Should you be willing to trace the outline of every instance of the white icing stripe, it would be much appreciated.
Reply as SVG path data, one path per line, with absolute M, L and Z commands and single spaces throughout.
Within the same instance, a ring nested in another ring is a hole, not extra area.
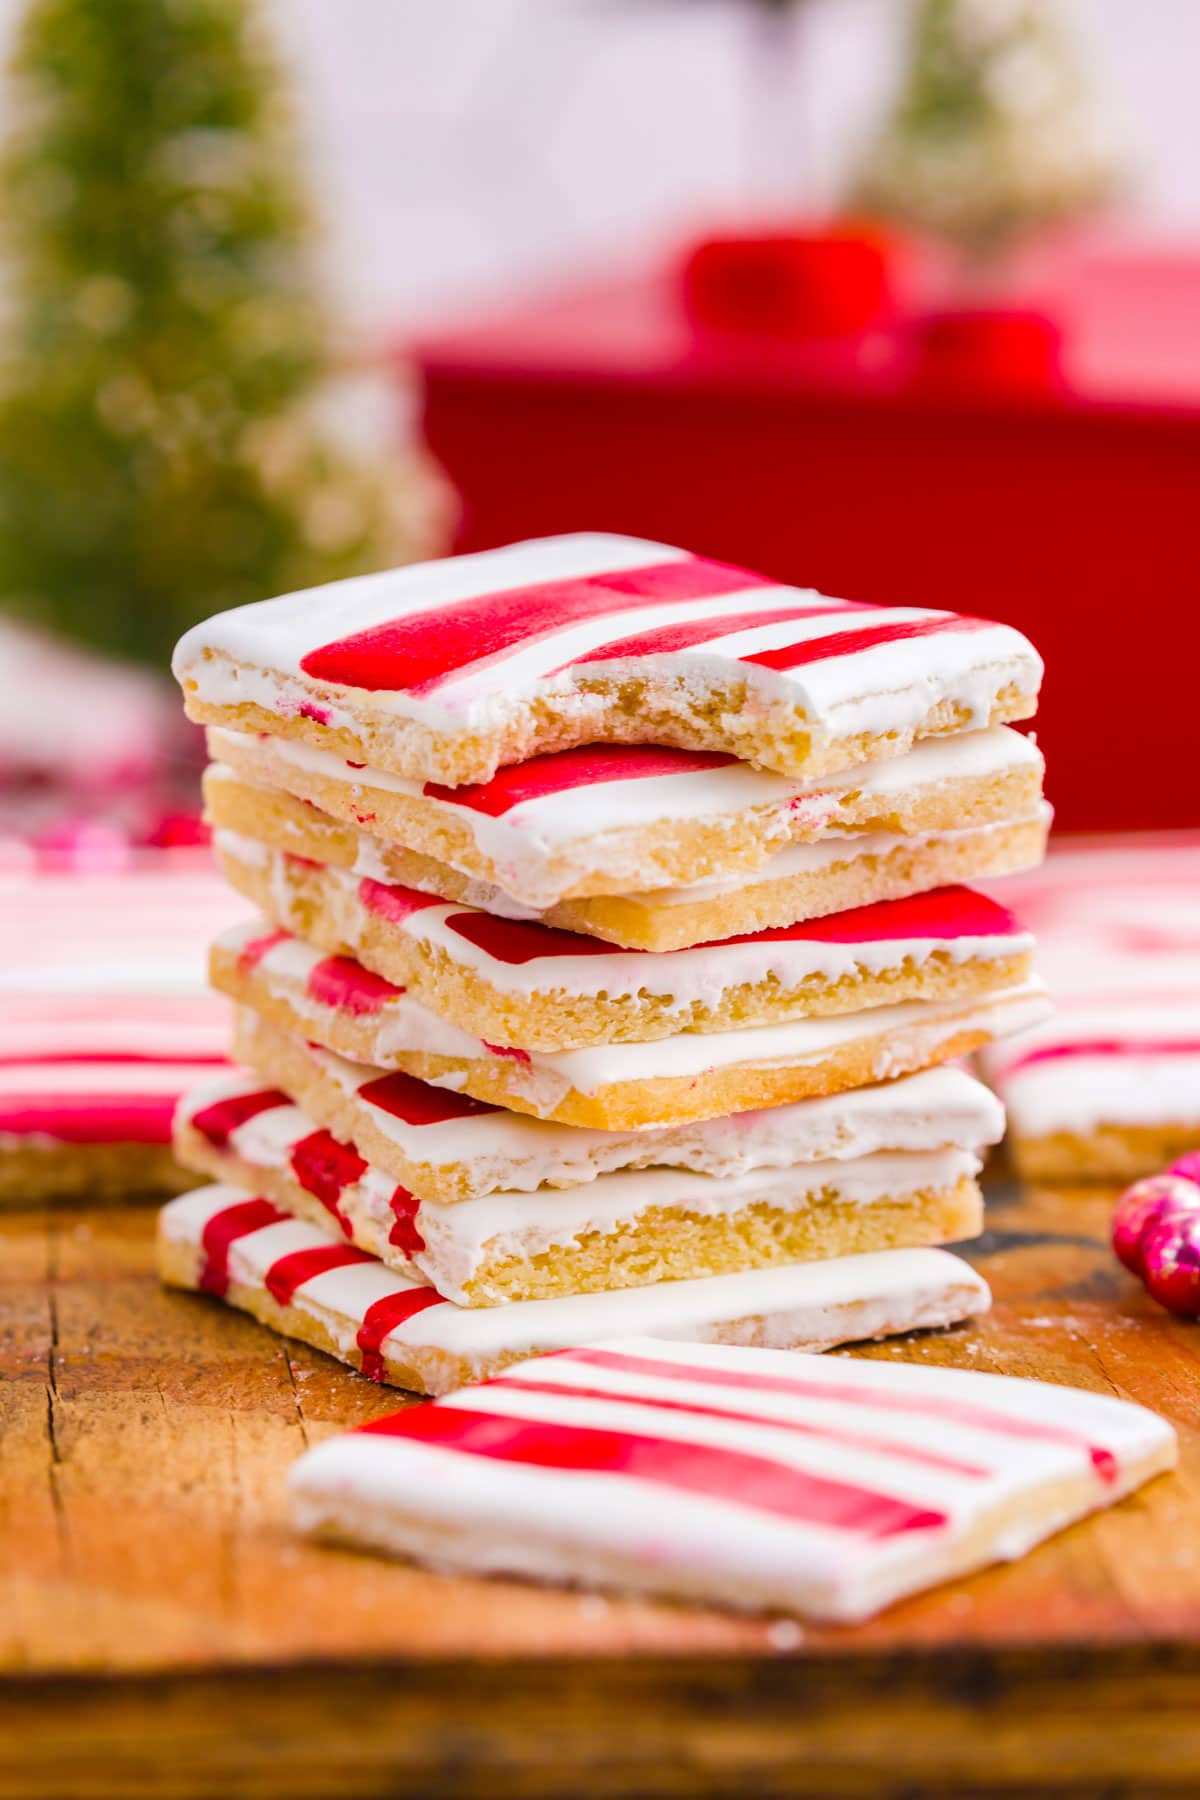
M 1003 1081 L 1003 1090 L 1017 1136 L 1033 1139 L 1058 1133 L 1087 1134 L 1107 1125 L 1133 1128 L 1163 1126 L 1194 1127 L 1200 1134 L 1200 1051 L 1143 1053 L 1132 1044 L 1119 1055 L 1078 1056 L 1016 1070 Z
M 686 1033 L 646 1043 L 610 1044 L 584 1050 L 522 1053 L 521 1058 L 502 1057 L 523 1094 L 526 1074 L 546 1078 L 542 1088 L 550 1107 L 572 1090 L 593 1095 L 612 1085 L 683 1075 L 693 1076 L 727 1067 L 766 1068 L 820 1062 L 836 1049 L 864 1038 L 913 1033 L 930 1042 L 976 1028 L 1001 1033 L 1043 1018 L 1047 1011 L 1042 984 L 1033 981 L 994 993 L 978 1003 L 916 1001 L 859 1012 L 716 1033 Z M 408 1052 L 475 1060 L 498 1054 L 481 1040 L 457 1029 L 405 994 L 387 1001 L 370 1019 L 373 1062 L 388 1066 Z M 322 956 L 298 939 L 285 937 L 266 952 L 256 967 L 272 996 L 285 1001 L 316 1037 L 327 1027 L 336 1010 L 313 998 L 305 985 Z M 218 947 L 235 956 L 267 929 L 259 920 L 218 939 Z M 881 1081 L 897 1070 L 877 1069 L 874 1078 Z
M 0 1066 L 0 1102 L 11 1105 L 16 1101 L 47 1102 L 55 1098 L 93 1095 L 128 1099 L 140 1095 L 177 1097 L 211 1074 L 210 1062 L 180 1060 L 131 1063 L 92 1061 L 19 1062 Z
M 881 609 L 857 608 L 786 628 L 765 625 L 633 662 L 572 664 L 590 650 L 684 618 L 680 605 L 654 601 L 606 615 L 600 594 L 590 616 L 537 630 L 527 644 L 509 643 L 442 676 L 429 691 L 372 690 L 371 707 L 458 731 L 482 730 L 513 713 L 513 703 L 540 693 L 571 691 L 579 671 L 618 678 L 651 662 L 655 672 L 698 682 L 744 680 L 760 695 L 794 706 L 818 730 L 840 734 L 911 729 L 938 701 L 952 701 L 982 724 L 1000 690 L 1013 687 L 1032 695 L 1041 679 L 1041 663 L 1026 640 L 1011 627 L 993 626 L 979 632 L 939 628 L 917 639 L 892 641 L 885 656 L 871 649 L 780 671 L 740 660 L 763 647 L 799 641 L 809 630 L 830 636 L 881 616 Z M 257 701 L 281 713 L 297 710 L 312 691 L 323 692 L 330 724 L 352 724 L 355 689 L 304 682 L 300 666 L 314 651 L 371 628 L 435 608 L 536 583 L 687 560 L 679 551 L 624 538 L 565 537 L 349 581 L 222 614 L 188 633 L 177 648 L 173 666 L 212 705 Z M 695 595 L 687 601 L 687 619 L 748 617 L 787 603 L 803 607 L 831 604 L 811 592 L 759 585 L 711 596 L 705 592 L 706 569 L 698 563 Z M 882 617 L 952 625 L 953 616 L 909 608 Z M 240 674 L 227 658 L 251 666 Z
M 228 1040 L 229 1012 L 227 1003 L 209 994 L 190 996 L 174 1002 L 147 995 L 144 1000 L 126 995 L 97 995 L 78 1002 L 68 996 L 6 996 L 0 1009 L 0 1059 L 7 1063 L 89 1058 L 115 1064 L 137 1060 L 201 1061 L 223 1057 Z
M 911 1362 L 863 1363 L 708 1344 L 665 1347 L 651 1338 L 630 1336 L 583 1345 L 548 1363 L 520 1363 L 484 1388 L 469 1389 L 375 1429 L 326 1440 L 297 1464 L 291 1477 L 301 1525 L 468 1568 L 612 1583 L 854 1621 L 903 1594 L 1001 1556 L 1012 1557 L 1073 1518 L 1115 1498 L 1176 1458 L 1172 1427 L 1139 1407 L 1087 1392 Z
M 452 1372 L 436 1359 L 455 1358 L 485 1375 L 508 1356 L 560 1351 L 578 1343 L 635 1331 L 660 1339 L 702 1341 L 733 1331 L 743 1339 L 789 1347 L 823 1348 L 856 1337 L 950 1323 L 986 1310 L 991 1300 L 985 1283 L 967 1264 L 939 1249 L 891 1251 L 700 1279 L 665 1282 L 641 1288 L 471 1309 L 431 1303 L 392 1329 L 383 1340 L 384 1352 L 403 1361 L 406 1353 L 414 1354 L 437 1392 Z M 319 1315 L 344 1355 L 353 1347 L 368 1307 L 385 1296 L 429 1292 L 404 1276 L 370 1260 L 310 1277 L 297 1288 L 291 1304 Z M 158 1231 L 164 1243 L 200 1249 L 206 1225 L 247 1199 L 245 1189 L 215 1185 L 194 1190 L 161 1209 Z M 273 1224 L 234 1240 L 229 1250 L 232 1279 L 261 1290 L 282 1228 Z M 334 1240 L 303 1221 L 288 1221 L 284 1242 L 292 1249 L 316 1249 Z
M 563 994 L 596 1001 L 647 995 L 663 998 L 683 1017 L 693 1005 L 712 1007 L 736 987 L 770 981 L 785 991 L 815 979 L 831 984 L 900 971 L 908 979 L 934 959 L 956 966 L 1031 955 L 1034 939 L 997 912 L 984 933 L 953 935 L 962 890 L 948 889 L 921 899 L 917 925 L 905 929 L 908 901 L 883 902 L 871 910 L 870 937 L 842 939 L 842 914 L 797 927 L 795 937 L 769 930 L 740 941 L 725 941 L 666 952 L 615 949 L 533 924 L 515 924 L 519 938 L 509 959 L 505 930 L 480 909 L 439 903 L 408 889 L 384 887 L 373 904 L 354 873 L 327 864 L 303 872 L 333 912 L 344 941 L 363 947 L 372 924 L 437 954 L 452 965 L 481 977 L 497 993 L 527 999 Z M 286 852 L 265 851 L 279 919 L 291 923 L 290 866 Z M 255 868 L 264 846 L 230 832 L 219 832 L 216 845 L 228 867 L 242 861 Z M 406 978 L 419 990 L 423 965 L 417 964 Z M 582 945 L 584 954 L 561 953 L 572 942 Z M 436 961 L 424 973 L 439 973 Z M 974 911 L 970 896 L 962 905 Z M 415 900 L 416 911 L 402 911 Z

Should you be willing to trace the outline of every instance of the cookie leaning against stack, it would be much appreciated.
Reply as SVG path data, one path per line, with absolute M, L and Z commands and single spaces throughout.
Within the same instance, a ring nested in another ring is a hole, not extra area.
M 515 1357 L 621 1331 L 809 1348 L 964 1317 L 986 1304 L 986 1290 L 966 1266 L 930 1247 L 979 1231 L 978 1151 L 1003 1130 L 997 1103 L 950 1060 L 1042 1014 L 1029 937 L 1003 908 L 959 883 L 1033 864 L 1046 836 L 1039 752 L 1003 723 L 1034 711 L 1041 663 L 1014 630 L 948 614 L 854 606 L 634 539 L 558 538 L 346 583 L 221 615 L 184 638 L 174 661 L 192 715 L 211 727 L 207 801 L 224 874 L 262 916 L 214 945 L 211 977 L 239 1005 L 235 1054 L 253 1073 L 199 1092 L 180 1109 L 178 1154 L 218 1182 L 163 1213 L 160 1263 L 168 1281 L 213 1291 L 382 1378 L 432 1392 L 487 1374 Z

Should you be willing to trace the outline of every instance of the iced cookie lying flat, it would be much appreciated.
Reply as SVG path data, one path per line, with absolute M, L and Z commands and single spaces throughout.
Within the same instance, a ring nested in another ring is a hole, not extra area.
M 914 836 L 886 833 L 831 834 L 779 850 L 751 874 L 634 894 L 611 894 L 561 902 L 541 912 L 515 902 L 506 892 L 417 852 L 384 843 L 288 795 L 247 784 L 217 764 L 206 771 L 207 816 L 221 840 L 269 847 L 276 854 L 332 866 L 349 877 L 408 887 L 437 898 L 478 907 L 494 915 L 582 933 L 628 949 L 666 951 L 795 923 L 944 886 L 1034 867 L 1043 857 L 1051 810 L 1040 802 L 1028 816 Z
M 0 874 L 0 1203 L 30 1204 L 56 1198 L 125 1199 L 176 1191 L 190 1180 L 174 1161 L 170 1145 L 172 1111 L 182 1091 L 225 1065 L 230 1009 L 204 987 L 206 948 L 213 931 L 236 914 L 237 904 L 202 855 L 148 853 L 115 870 L 27 868 Z
M 565 1052 L 532 1052 L 490 1043 L 462 1031 L 350 959 L 324 957 L 300 939 L 252 925 L 224 935 L 213 947 L 210 966 L 214 986 L 277 1027 L 356 1061 L 406 1073 L 490 1103 L 571 1125 L 617 1131 L 739 1113 L 866 1085 L 963 1056 L 992 1038 L 1046 1016 L 1043 986 L 1036 980 L 980 998 L 950 1002 L 918 1001 L 863 1012 L 721 1033 L 688 1033 L 646 1044 L 616 1044 Z
M 308 1533 L 458 1570 L 609 1587 L 847 1622 L 862 1620 L 899 1598 L 1000 1560 L 1013 1560 L 1075 1519 L 1118 1500 L 1177 1460 L 1176 1436 L 1168 1423 L 1140 1407 L 1092 1392 L 921 1364 L 796 1356 L 752 1348 L 663 1344 L 631 1337 L 516 1366 L 493 1381 L 326 1440 L 298 1460 L 291 1481 L 297 1524 Z
M 361 1065 L 286 1032 L 246 1008 L 239 1019 L 238 1046 L 241 1059 L 257 1074 L 233 1078 L 190 1096 L 179 1117 L 186 1122 L 205 1112 L 204 1129 L 220 1143 L 236 1125 L 242 1108 L 258 1108 L 258 1095 L 291 1096 L 322 1129 L 356 1145 L 368 1160 L 421 1198 L 450 1204 L 500 1191 L 577 1186 L 614 1170 L 661 1166 L 723 1176 L 790 1167 L 800 1162 L 839 1160 L 884 1149 L 923 1151 L 998 1143 L 1004 1128 L 1003 1109 L 989 1090 L 960 1069 L 940 1068 L 834 1096 L 658 1129 L 601 1131 L 556 1124 L 425 1083 L 408 1074 Z M 205 1093 L 229 1094 L 208 1108 Z
M 859 1155 L 726 1176 L 662 1167 L 609 1172 L 577 1187 L 501 1192 L 450 1204 L 420 1198 L 363 1157 L 359 1146 L 336 1139 L 282 1095 L 245 1091 L 213 1098 L 203 1093 L 184 1101 L 175 1140 L 181 1162 L 203 1175 L 265 1195 L 284 1210 L 339 1234 L 389 1265 L 416 1274 L 458 1305 L 482 1306 L 644 1285 L 885 1249 L 966 1240 L 982 1229 L 982 1202 L 974 1180 L 980 1166 L 976 1142 L 926 1152 L 877 1149 Z
M 420 886 L 509 915 L 522 908 L 541 912 L 595 896 L 550 922 L 586 930 L 593 919 L 604 937 L 623 922 L 616 897 L 762 873 L 781 852 L 837 835 L 913 838 L 960 832 L 1037 817 L 1044 762 L 1034 742 L 1005 727 L 924 740 L 905 755 L 806 783 L 772 775 L 726 757 L 653 746 L 589 745 L 503 769 L 486 784 L 454 789 L 372 771 L 293 739 L 213 729 L 208 734 L 212 763 L 204 784 L 212 822 L 383 879 Z M 675 943 L 647 942 L 645 948 L 671 948 Z
M 216 841 L 217 862 L 231 884 L 275 923 L 332 955 L 351 955 L 375 975 L 404 988 L 449 1023 L 490 1042 L 549 1052 L 617 1042 L 643 1042 L 687 1032 L 717 1032 L 798 1018 L 833 1015 L 915 998 L 942 1000 L 986 994 L 1029 978 L 1034 940 L 1002 906 L 967 887 L 942 889 L 813 921 L 670 952 L 618 950 L 585 936 L 443 903 L 416 890 L 383 884 L 222 833 Z
M 172 664 L 193 719 L 296 738 L 378 770 L 454 785 L 488 780 L 500 766 L 582 743 L 631 741 L 719 752 L 803 778 L 905 751 L 918 738 L 1028 717 L 1034 710 L 1043 667 L 1027 639 L 1010 627 L 927 609 L 865 606 L 779 585 L 760 576 L 640 539 L 583 535 L 547 539 L 342 582 L 223 613 L 194 628 L 180 641 Z
M 1042 870 L 1017 878 L 1023 916 L 1028 905 L 1038 930 L 1039 961 L 1056 1001 L 1057 1015 L 987 1060 L 987 1074 L 1010 1105 L 1014 1157 L 1026 1178 L 1047 1181 L 1127 1181 L 1154 1173 L 1200 1143 L 1200 844 L 1138 837 L 1100 847 L 1056 850 Z
M 220 1297 L 280 1332 L 328 1352 L 375 1380 L 422 1393 L 440 1394 L 486 1376 L 519 1359 L 631 1331 L 655 1338 L 744 1343 L 811 1350 L 918 1329 L 945 1327 L 988 1310 L 988 1286 L 965 1262 L 937 1249 L 889 1251 L 834 1261 L 490 1308 L 463 1309 L 304 1221 L 282 1216 L 266 1198 L 216 1185 L 198 1189 L 163 1208 L 159 1221 L 158 1262 L 165 1282 Z
M 1128 990 L 1092 1004 L 1065 999 L 1054 1017 L 1024 1033 L 1009 1047 L 988 1051 L 984 1069 L 1009 1108 L 1013 1158 L 1026 1180 L 1054 1181 L 1123 1179 L 1153 1172 L 1200 1143 L 1200 986 L 1189 993 L 1181 973 L 1178 993 Z M 1105 964 L 1097 963 L 1097 980 L 1104 985 Z

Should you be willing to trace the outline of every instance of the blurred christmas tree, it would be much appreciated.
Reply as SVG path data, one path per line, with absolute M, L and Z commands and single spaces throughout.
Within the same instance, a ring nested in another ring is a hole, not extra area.
M 970 262 L 992 262 L 1037 228 L 1084 213 L 1111 197 L 1117 185 L 1117 168 L 1048 0 L 918 0 L 906 79 L 896 107 L 872 153 L 851 200 L 859 207 L 944 238 Z
M 0 167 L 0 222 L 9 254 L 7 314 L 0 343 L 0 603 L 110 650 L 161 662 L 184 626 L 214 610 L 395 560 L 390 501 L 380 477 L 331 435 L 320 419 L 322 385 L 330 372 L 329 338 L 307 265 L 308 233 L 281 81 L 248 0 L 30 0 L 12 65 L 15 124 Z

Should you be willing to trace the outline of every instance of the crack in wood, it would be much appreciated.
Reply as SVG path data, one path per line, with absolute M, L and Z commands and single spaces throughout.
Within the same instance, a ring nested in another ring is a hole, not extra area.
M 295 1375 L 295 1369 L 286 1343 L 281 1343 L 280 1348 L 291 1385 L 300 1433 L 306 1450 L 309 1446 L 307 1422 L 304 1416 L 301 1391 Z
M 60 1327 L 58 1303 L 59 1249 L 57 1232 L 52 1219 L 47 1218 L 47 1304 L 49 1328 L 47 1360 L 46 1414 L 49 1461 L 47 1469 L 48 1484 L 60 1548 L 65 1563 L 70 1561 L 70 1535 L 65 1498 L 62 1488 L 62 1468 L 65 1461 L 59 1441 L 57 1409 L 60 1403 L 57 1368 L 60 1339 Z

